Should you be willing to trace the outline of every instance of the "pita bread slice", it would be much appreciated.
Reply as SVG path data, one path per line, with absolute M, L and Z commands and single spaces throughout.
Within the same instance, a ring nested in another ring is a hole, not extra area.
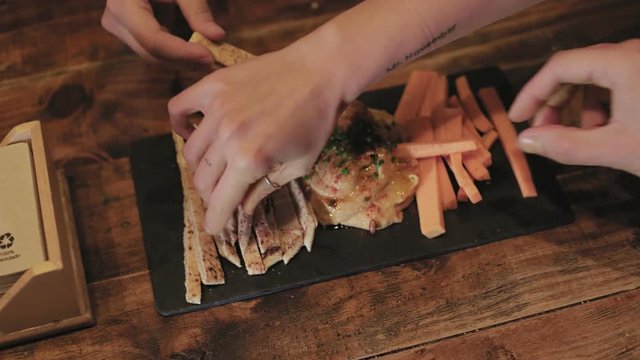
M 304 245 L 309 253 L 311 250 L 316 229 L 318 225 L 318 222 L 314 212 L 306 198 L 297 180 L 292 180 L 289 184 L 289 188 L 296 212 L 304 233 Z
M 261 252 L 263 264 L 267 270 L 276 263 L 282 260 L 282 248 L 278 236 L 270 197 L 266 197 L 263 201 L 259 203 L 254 212 L 253 219 L 253 225 L 258 245 Z
M 283 187 L 273 192 L 272 197 L 275 221 L 278 231 L 278 236 L 283 252 L 283 260 L 286 265 L 299 251 L 303 245 L 303 230 L 297 217 L 289 191 L 289 187 Z
M 238 242 L 244 260 L 245 266 L 249 275 L 254 275 L 266 273 L 266 269 L 264 265 L 258 248 L 257 243 L 252 231 L 252 215 L 245 212 L 241 205 L 238 208 Z
M 226 259 L 234 265 L 240 268 L 242 267 L 242 263 L 239 256 L 235 246 L 231 242 L 230 235 L 227 230 L 223 230 L 223 231 L 213 237 L 215 243 L 220 255 L 221 256 Z
M 188 303 L 197 304 L 201 304 L 201 281 L 194 250 L 192 245 L 194 237 L 193 227 L 189 218 L 185 216 L 183 235 L 184 257 L 185 281 L 185 299 Z M 188 206 L 188 202 L 185 197 L 184 205 L 186 209 Z
M 234 247 L 238 240 L 237 216 L 232 216 L 227 223 L 225 227 L 225 230 L 229 238 L 230 242 Z
M 195 43 L 203 45 L 210 51 L 215 62 L 223 66 L 228 67 L 233 66 L 251 59 L 255 57 L 254 55 L 248 52 L 227 43 L 214 44 L 198 32 L 194 32 L 189 41 Z
M 180 170 L 182 182 L 184 199 L 184 218 L 189 220 L 193 234 L 193 239 L 192 246 L 202 282 L 207 285 L 217 285 L 225 283 L 224 275 L 215 245 L 211 236 L 207 234 L 204 228 L 204 207 L 200 198 L 197 194 L 193 185 L 191 171 L 188 167 L 182 153 L 184 141 L 181 137 L 174 133 L 173 138 L 175 143 L 177 162 Z
M 208 285 L 217 285 L 225 283 L 224 274 L 212 236 L 208 234 L 204 228 L 204 207 L 200 198 L 193 199 L 192 209 L 191 213 L 195 221 L 194 232 L 194 247 L 197 262 L 203 284 Z

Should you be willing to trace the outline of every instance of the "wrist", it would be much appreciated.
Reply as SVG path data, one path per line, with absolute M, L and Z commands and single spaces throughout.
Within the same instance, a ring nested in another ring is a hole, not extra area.
M 345 37 L 337 25 L 330 21 L 313 32 L 290 45 L 286 50 L 292 53 L 314 73 L 316 78 L 339 103 L 348 103 L 355 99 L 368 84 L 367 74 L 359 68 L 359 63 L 363 60 L 358 56 L 349 50 L 349 45 L 345 42 Z

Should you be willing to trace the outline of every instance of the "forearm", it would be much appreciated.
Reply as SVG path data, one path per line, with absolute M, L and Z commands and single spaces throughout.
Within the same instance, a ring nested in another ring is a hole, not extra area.
M 351 101 L 361 93 L 365 87 L 376 79 L 395 68 L 494 21 L 507 16 L 541 1 L 536 0 L 368 0 L 337 17 L 294 45 L 311 57 L 315 57 L 316 61 L 339 82 L 338 86 L 343 101 Z

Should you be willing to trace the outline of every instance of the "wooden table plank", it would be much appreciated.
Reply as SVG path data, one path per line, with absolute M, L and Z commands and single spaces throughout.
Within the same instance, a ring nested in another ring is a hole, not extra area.
M 90 13 L 104 8 L 104 1 L 96 0 L 66 0 L 55 4 L 55 6 L 51 6 L 39 0 L 21 0 L 17 1 L 9 0 L 3 0 L 0 4 L 0 33 L 5 33 L 26 27 L 32 25 L 67 16 L 71 16 Z
M 0 53 L 9 60 L 0 67 L 0 136 L 18 123 L 38 118 L 47 121 L 55 158 L 62 162 L 102 151 L 113 157 L 127 156 L 131 142 L 140 138 L 168 131 L 166 104 L 172 94 L 202 76 L 202 71 L 172 70 L 164 66 L 146 64 L 134 56 L 95 23 L 102 8 L 102 2 L 74 0 L 50 11 L 32 0 L 26 2 L 7 2 L 0 6 L 0 11 L 13 11 L 23 24 L 14 22 L 14 16 L 1 18 L 0 27 L 6 29 L 6 34 L 0 33 Z M 640 25 L 634 15 L 640 11 L 640 3 L 621 0 L 560 0 L 548 1 L 522 13 L 499 22 L 455 42 L 395 72 L 371 88 L 402 83 L 410 71 L 419 68 L 430 68 L 445 72 L 454 72 L 481 66 L 498 65 L 506 71 L 517 87 L 555 50 L 603 41 L 616 41 L 627 37 L 640 36 Z M 236 28 L 228 37 L 237 44 L 258 52 L 268 50 L 250 44 L 255 40 L 275 48 L 293 40 L 292 35 L 299 36 L 333 16 L 330 12 L 315 18 L 293 20 L 297 25 L 286 25 L 284 20 L 250 30 L 254 24 Z M 55 39 L 46 42 L 48 33 Z M 288 34 L 285 39 L 277 31 Z M 265 26 L 275 29 L 271 34 Z M 25 8 L 17 8 L 18 3 Z
M 28 22 L 21 27 L 10 31 L 0 31 L 0 78 L 4 81 L 51 71 L 56 69 L 80 65 L 93 62 L 102 61 L 133 54 L 123 43 L 100 27 L 100 19 L 102 12 L 102 7 L 88 11 L 61 15 L 40 21 Z M 42 3 L 37 6 L 43 8 Z M 9 2 L 15 4 L 20 2 Z
M 640 180 L 611 171 L 595 169 L 572 173 L 561 179 L 578 217 L 574 224 L 542 233 L 500 242 L 428 260 L 420 261 L 323 283 L 256 299 L 165 319 L 155 313 L 148 276 L 146 271 L 90 283 L 90 292 L 97 325 L 89 329 L 15 348 L 9 354 L 25 353 L 50 359 L 66 358 L 68 354 L 56 355 L 55 349 L 69 349 L 69 341 L 83 349 L 73 356 L 90 358 L 157 357 L 165 358 L 177 353 L 204 354 L 210 358 L 276 357 L 345 358 L 368 356 L 409 347 L 523 318 L 640 286 Z M 113 164 L 104 164 L 103 176 L 96 176 L 95 182 L 119 182 L 118 177 L 127 177 L 126 168 L 106 170 Z M 75 199 L 77 208 L 97 208 L 101 198 L 97 196 L 82 196 Z M 131 186 L 114 186 L 110 192 L 111 196 L 124 199 L 132 197 Z M 74 174 L 75 183 L 81 182 L 80 177 L 91 177 L 95 170 Z M 100 265 L 103 273 L 117 273 L 106 262 Z M 142 242 L 139 234 L 127 240 Z M 79 221 L 83 229 L 93 225 Z M 100 189 L 106 186 L 94 184 L 92 188 Z M 87 242 L 100 240 L 87 237 Z
M 69 176 L 70 190 L 80 246 L 84 264 L 87 281 L 90 283 L 147 270 L 147 263 L 141 236 L 141 229 L 135 195 L 134 185 L 130 173 L 129 161 L 126 157 L 115 161 L 108 165 L 98 164 L 80 167 Z
M 626 293 L 608 297 L 581 305 L 534 317 L 502 326 L 445 340 L 380 358 L 386 360 L 407 360 L 456 359 L 478 360 L 495 359 L 639 359 L 640 355 L 640 290 L 633 290 Z
M 43 74 L 27 78 L 0 82 L 0 123 L 0 136 L 4 135 L 14 126 L 22 122 L 38 119 L 43 120 L 53 158 L 60 161 L 95 154 L 106 154 L 116 157 L 128 154 L 129 148 L 134 141 L 141 138 L 170 132 L 170 126 L 167 110 L 167 104 L 171 96 L 203 74 L 199 71 L 186 72 L 168 71 L 165 67 L 146 63 L 136 56 L 122 59 L 62 70 L 58 73 Z

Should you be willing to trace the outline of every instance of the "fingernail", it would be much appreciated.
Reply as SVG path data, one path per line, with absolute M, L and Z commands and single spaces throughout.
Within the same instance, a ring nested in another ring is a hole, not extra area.
M 507 115 L 510 120 L 517 123 L 525 121 L 526 119 L 520 116 L 517 115 L 519 115 L 517 109 L 515 111 L 513 107 L 511 107 L 508 112 Z
M 543 151 L 541 144 L 533 139 L 525 137 L 521 137 L 518 139 L 518 143 L 521 150 L 527 153 L 540 154 L 542 154 L 542 149 Z
M 218 25 L 214 23 L 209 25 L 212 32 L 218 33 L 220 35 L 225 35 L 226 33 L 226 32 L 223 28 Z
M 513 111 L 513 107 L 509 109 L 507 114 L 508 118 L 512 120 L 514 122 L 518 122 L 518 119 L 513 115 L 517 113 Z
M 211 55 L 209 54 L 207 54 L 207 55 L 199 59 L 199 62 L 204 65 L 208 65 L 209 66 L 214 64 L 214 61 Z

